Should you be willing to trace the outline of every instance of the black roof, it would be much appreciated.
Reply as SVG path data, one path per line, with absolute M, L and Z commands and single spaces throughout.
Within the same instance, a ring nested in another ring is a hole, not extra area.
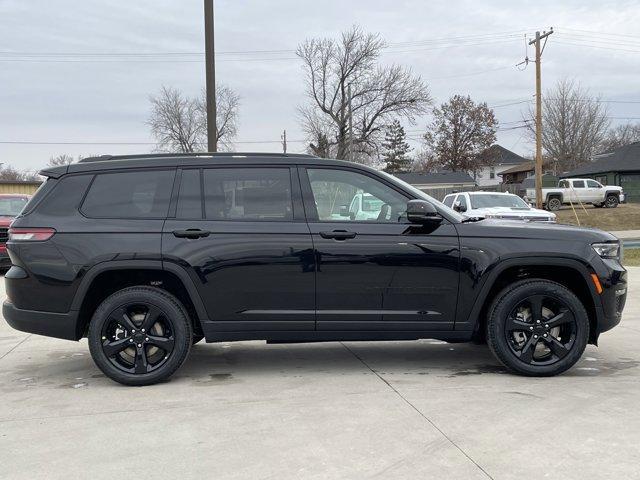
M 527 159 L 497 144 L 494 144 L 483 152 L 481 156 L 490 160 L 496 165 L 517 165 L 526 162 Z
M 393 174 L 401 180 L 413 185 L 440 184 L 445 184 L 449 183 L 454 184 L 464 184 L 466 183 L 475 184 L 474 180 L 468 173 L 464 172 L 440 171 L 442 172 L 428 173 L 418 173 L 414 172 L 400 173 Z
M 562 175 L 562 177 L 575 177 L 600 173 L 611 172 L 619 172 L 640 171 L 640 142 L 635 142 L 630 144 L 620 147 L 609 152 L 594 156 L 593 161 L 585 164 L 567 173 Z
M 73 163 L 69 165 L 49 168 L 42 170 L 40 174 L 49 177 L 57 178 L 67 173 L 73 173 L 130 168 L 192 166 L 205 166 L 215 164 L 232 164 L 237 162 L 241 159 L 243 164 L 289 164 L 322 163 L 338 165 L 353 164 L 342 160 L 336 160 L 324 159 L 304 154 L 262 153 L 244 152 L 223 152 L 221 153 L 199 153 L 181 154 L 167 153 L 113 156 L 109 155 L 86 158 L 77 163 Z

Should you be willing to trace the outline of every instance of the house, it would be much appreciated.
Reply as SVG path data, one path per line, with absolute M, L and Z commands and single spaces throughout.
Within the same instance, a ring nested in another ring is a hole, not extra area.
M 527 162 L 527 159 L 495 143 L 480 155 L 486 160 L 487 164 L 476 174 L 475 179 L 477 185 L 481 187 L 485 186 L 496 185 L 500 183 L 500 179 L 499 174 L 513 167 Z
M 502 177 L 502 183 L 507 184 L 515 184 L 522 183 L 526 178 L 533 177 L 535 173 L 535 163 L 532 161 L 526 161 L 522 163 L 511 167 L 497 174 Z
M 593 161 L 583 165 L 567 173 L 562 175 L 562 178 L 577 178 L 581 177 L 594 179 L 605 185 L 614 185 L 622 187 L 625 193 L 627 201 L 634 202 L 640 202 L 640 142 L 635 142 L 605 153 L 594 156 Z
M 32 195 L 38 189 L 42 182 L 38 181 L 7 180 L 0 180 L 0 194 L 25 194 Z
M 441 171 L 433 173 L 416 173 L 412 172 L 402 173 L 395 173 L 394 176 L 425 192 L 434 197 L 441 200 L 445 195 L 454 191 L 460 191 L 474 188 L 476 184 L 472 177 L 466 172 Z

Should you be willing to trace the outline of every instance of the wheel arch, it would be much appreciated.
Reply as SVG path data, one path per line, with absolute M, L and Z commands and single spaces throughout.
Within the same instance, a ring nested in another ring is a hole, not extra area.
M 82 338 L 86 333 L 91 316 L 99 304 L 107 297 L 116 291 L 133 285 L 151 285 L 163 289 L 178 298 L 187 310 L 195 332 L 202 332 L 201 322 L 207 318 L 204 305 L 193 282 L 185 270 L 176 265 L 168 264 L 158 261 L 114 261 L 101 263 L 91 268 L 83 275 L 81 283 L 75 295 L 70 310 L 78 312 L 76 327 L 76 339 Z
M 589 343 L 597 344 L 598 334 L 598 325 L 603 315 L 601 303 L 593 287 L 589 267 L 579 260 L 565 257 L 520 257 L 503 260 L 495 266 L 484 283 L 475 301 L 467 322 L 472 327 L 475 341 L 484 341 L 485 329 L 488 311 L 497 294 L 510 283 L 521 279 L 534 278 L 553 281 L 564 286 L 574 293 L 582 302 L 589 316 L 590 328 Z

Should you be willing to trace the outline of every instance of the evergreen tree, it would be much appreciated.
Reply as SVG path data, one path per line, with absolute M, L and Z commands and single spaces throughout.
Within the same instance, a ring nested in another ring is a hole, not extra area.
M 404 129 L 398 120 L 394 120 L 387 128 L 384 141 L 382 144 L 383 152 L 382 158 L 386 163 L 385 171 L 390 173 L 403 172 L 408 172 L 411 168 L 412 162 L 407 154 L 411 149 L 408 143 L 406 143 L 406 135 Z

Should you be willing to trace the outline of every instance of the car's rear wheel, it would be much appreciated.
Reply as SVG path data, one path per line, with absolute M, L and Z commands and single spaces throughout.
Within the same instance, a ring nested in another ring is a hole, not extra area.
M 491 349 L 500 362 L 516 373 L 531 376 L 551 376 L 559 374 L 570 368 L 578 361 L 585 349 L 589 335 L 589 321 L 587 312 L 579 299 L 570 290 L 559 284 L 546 280 L 523 280 L 503 290 L 496 298 L 489 311 L 487 326 L 487 340 Z
M 184 308 L 176 298 L 163 290 L 151 287 L 141 286 L 125 288 L 113 294 L 103 301 L 95 311 L 90 323 L 88 336 L 90 351 L 97 366 L 110 378 L 117 382 L 128 385 L 148 385 L 167 379 L 180 367 L 188 355 L 192 342 L 192 328 Z
M 606 208 L 615 208 L 617 207 L 619 203 L 619 199 L 617 195 L 611 194 L 606 197 L 605 204 Z
M 554 197 L 547 200 L 547 209 L 550 211 L 556 211 L 560 209 L 562 205 L 562 203 L 560 199 L 556 197 Z

